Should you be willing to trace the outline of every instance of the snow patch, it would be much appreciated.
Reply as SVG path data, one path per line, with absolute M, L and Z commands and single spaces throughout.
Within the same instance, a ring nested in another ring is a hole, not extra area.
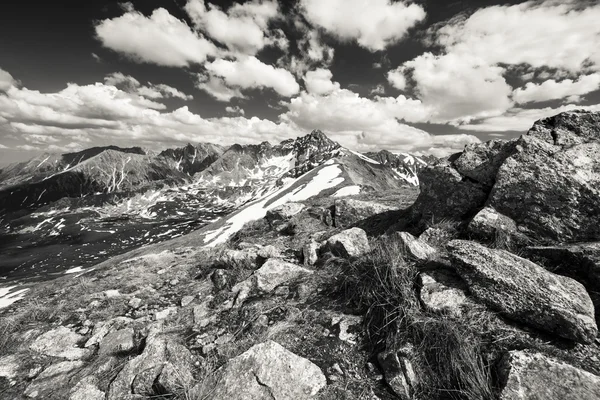
M 341 197 L 353 195 L 356 195 L 360 193 L 361 187 L 357 185 L 352 185 L 340 189 L 333 194 L 333 197 Z
M 18 286 L 9 286 L 11 287 L 0 288 L 0 309 L 7 307 L 20 300 L 24 298 L 25 294 L 29 289 L 28 288 L 22 289 L 12 292 L 11 291 Z
M 349 150 L 349 151 L 363 160 L 373 164 L 377 164 L 379 165 L 380 163 L 360 153 L 356 152 L 352 150 Z
M 80 266 L 65 270 L 64 273 L 65 274 L 71 274 L 83 272 L 85 270 Z

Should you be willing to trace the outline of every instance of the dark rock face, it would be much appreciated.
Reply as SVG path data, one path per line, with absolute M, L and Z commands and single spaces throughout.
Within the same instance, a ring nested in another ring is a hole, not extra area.
M 521 231 L 544 242 L 559 242 L 588 241 L 600 239 L 600 171 L 600 113 L 575 111 L 563 113 L 538 121 L 527 134 L 516 140 L 506 142 L 498 141 L 468 145 L 459 155 L 425 168 L 419 175 L 422 191 L 412 210 L 412 218 L 421 226 L 430 221 L 445 218 L 463 220 L 473 215 L 484 206 L 490 207 L 515 221 Z
M 561 337 L 585 343 L 592 343 L 596 336 L 597 329 L 592 302 L 583 285 L 572 279 L 551 273 L 534 263 L 503 250 L 493 250 L 476 243 L 462 240 L 454 240 L 447 245 L 453 265 L 458 273 L 468 284 L 470 292 L 482 302 L 509 318 Z
M 170 160 L 177 169 L 187 174 L 192 175 L 205 169 L 220 157 L 224 153 L 224 148 L 221 146 L 209 143 L 200 143 L 196 145 L 188 144 L 181 148 L 168 149 L 160 153 L 158 157 L 163 157 Z
M 510 351 L 502 359 L 499 368 L 499 373 L 501 384 L 500 400 L 518 400 L 527 399 L 536 400 L 555 399 L 588 400 L 600 398 L 600 377 L 560 361 L 552 359 L 542 354 L 522 351 Z

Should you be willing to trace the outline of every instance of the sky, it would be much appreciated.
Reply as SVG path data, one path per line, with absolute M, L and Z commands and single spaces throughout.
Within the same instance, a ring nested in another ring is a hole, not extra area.
M 225 145 L 283 141 L 319 129 L 344 146 L 357 151 L 386 150 L 443 156 L 461 150 L 467 143 L 516 137 L 526 132 L 535 120 L 571 109 L 600 110 L 600 1 L 594 0 L 499 1 L 487 0 L 419 0 L 409 1 L 377 0 L 135 0 L 130 2 L 57 0 L 50 2 L 16 2 L 0 5 L 0 165 L 23 160 L 45 152 L 70 152 L 94 146 L 139 146 L 157 150 L 201 141 Z

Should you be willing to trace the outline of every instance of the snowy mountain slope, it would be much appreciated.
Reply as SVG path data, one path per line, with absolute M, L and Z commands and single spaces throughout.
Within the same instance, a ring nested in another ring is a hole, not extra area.
M 383 150 L 376 153 L 366 153 L 363 155 L 374 161 L 391 168 L 399 179 L 403 180 L 415 186 L 419 186 L 418 174 L 420 170 L 426 166 L 429 163 L 419 157 L 404 153 L 395 154 L 385 150 Z

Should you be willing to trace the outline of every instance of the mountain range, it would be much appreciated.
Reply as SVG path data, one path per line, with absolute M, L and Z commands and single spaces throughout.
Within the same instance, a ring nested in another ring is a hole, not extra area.
M 408 154 L 396 154 L 386 151 L 362 154 L 343 147 L 320 131 L 316 130 L 305 136 L 286 140 L 276 145 L 266 142 L 248 145 L 235 144 L 227 148 L 216 144 L 203 143 L 165 150 L 159 153 L 138 147 L 122 148 L 115 146 L 97 147 L 66 154 L 45 154 L 27 161 L 10 165 L 0 170 L 0 249 L 7 255 L 0 266 L 0 274 L 22 278 L 32 274 L 37 278 L 63 270 L 90 265 L 110 256 L 143 245 L 185 234 L 232 212 L 248 216 L 243 210 L 261 202 L 260 210 L 254 207 L 254 213 L 267 213 L 269 198 L 298 199 L 315 193 L 341 195 L 419 185 L 417 173 L 428 164 L 426 159 Z

